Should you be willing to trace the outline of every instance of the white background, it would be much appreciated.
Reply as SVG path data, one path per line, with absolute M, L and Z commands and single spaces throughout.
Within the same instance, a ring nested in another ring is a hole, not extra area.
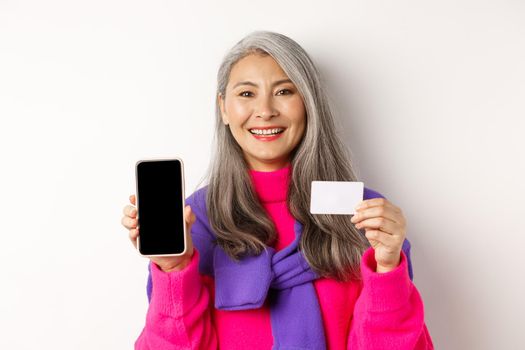
M 194 190 L 208 166 L 211 148 L 217 68 L 225 52 L 251 30 L 263 29 L 281 32 L 302 44 L 330 81 L 330 89 L 344 116 L 338 121 L 361 180 L 403 209 L 408 223 L 416 285 L 424 298 L 427 324 L 437 349 L 523 349 L 525 277 L 524 170 L 525 128 L 525 6 L 522 1 L 308 1 L 219 2 L 99 0 L 85 1 L 0 1 L 0 179 L 0 349 L 130 349 L 143 326 L 147 307 L 146 291 L 147 261 L 133 250 L 121 221 L 122 211 L 134 189 L 134 163 L 142 157 L 181 156 L 186 162 L 187 194 Z

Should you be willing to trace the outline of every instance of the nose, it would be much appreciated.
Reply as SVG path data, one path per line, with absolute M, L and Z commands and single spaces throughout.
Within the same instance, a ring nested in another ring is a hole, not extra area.
M 256 117 L 259 117 L 268 120 L 277 115 L 278 115 L 278 111 L 275 108 L 273 104 L 272 96 L 268 96 L 270 97 L 261 97 L 257 107 L 256 113 Z

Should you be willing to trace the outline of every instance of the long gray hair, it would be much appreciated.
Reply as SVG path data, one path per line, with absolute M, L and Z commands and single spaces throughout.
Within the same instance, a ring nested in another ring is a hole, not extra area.
M 303 225 L 303 231 L 299 247 L 312 269 L 322 276 L 344 281 L 361 278 L 359 267 L 361 256 L 369 244 L 366 238 L 350 221 L 350 216 L 311 214 L 309 209 L 311 185 L 313 180 L 332 181 L 357 181 L 347 150 L 337 134 L 333 118 L 333 113 L 321 82 L 321 77 L 311 58 L 299 44 L 285 35 L 268 31 L 254 31 L 242 39 L 228 52 L 220 66 L 217 78 L 217 94 L 226 97 L 226 89 L 232 67 L 241 59 L 250 54 L 270 55 L 279 65 L 301 94 L 306 110 L 306 126 L 304 136 L 290 156 L 291 172 L 287 201 L 287 207 L 293 217 Z M 216 154 L 212 157 L 207 174 L 209 180 L 207 192 L 207 211 L 210 223 L 217 236 L 217 243 L 236 261 L 246 254 L 258 254 L 276 241 L 276 229 L 259 200 L 253 186 L 242 150 L 234 138 L 228 126 L 222 123 L 218 98 L 216 104 L 216 126 L 214 140 Z

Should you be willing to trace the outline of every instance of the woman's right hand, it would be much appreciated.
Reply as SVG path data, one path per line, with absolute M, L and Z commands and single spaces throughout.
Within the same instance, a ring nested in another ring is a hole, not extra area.
M 190 206 L 186 205 L 184 209 L 184 217 L 186 225 L 186 235 L 187 249 L 184 255 L 180 256 L 150 257 L 150 260 L 158 265 L 160 269 L 166 272 L 179 271 L 185 268 L 189 263 L 193 255 L 193 246 L 190 231 L 191 233 L 191 228 L 196 219 L 195 215 L 192 211 Z M 136 197 L 133 193 L 129 198 L 131 205 L 126 205 L 123 209 L 124 215 L 121 221 L 123 226 L 129 230 L 129 237 L 136 249 L 137 247 L 137 238 L 139 234 L 139 228 L 137 228 L 138 221 L 137 217 L 137 210 L 135 206 Z

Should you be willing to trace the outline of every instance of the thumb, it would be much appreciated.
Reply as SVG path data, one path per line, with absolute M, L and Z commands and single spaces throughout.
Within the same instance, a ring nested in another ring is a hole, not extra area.
M 191 232 L 192 228 L 192 226 L 196 220 L 196 216 L 195 215 L 192 211 L 190 206 L 188 205 L 187 205 L 184 212 L 185 216 L 186 226 L 186 235 L 188 242 L 189 251 L 191 252 L 190 255 L 193 254 L 193 245 Z
M 186 223 L 191 227 L 196 220 L 196 217 L 192 210 L 190 205 L 188 205 L 185 207 L 184 214 Z

